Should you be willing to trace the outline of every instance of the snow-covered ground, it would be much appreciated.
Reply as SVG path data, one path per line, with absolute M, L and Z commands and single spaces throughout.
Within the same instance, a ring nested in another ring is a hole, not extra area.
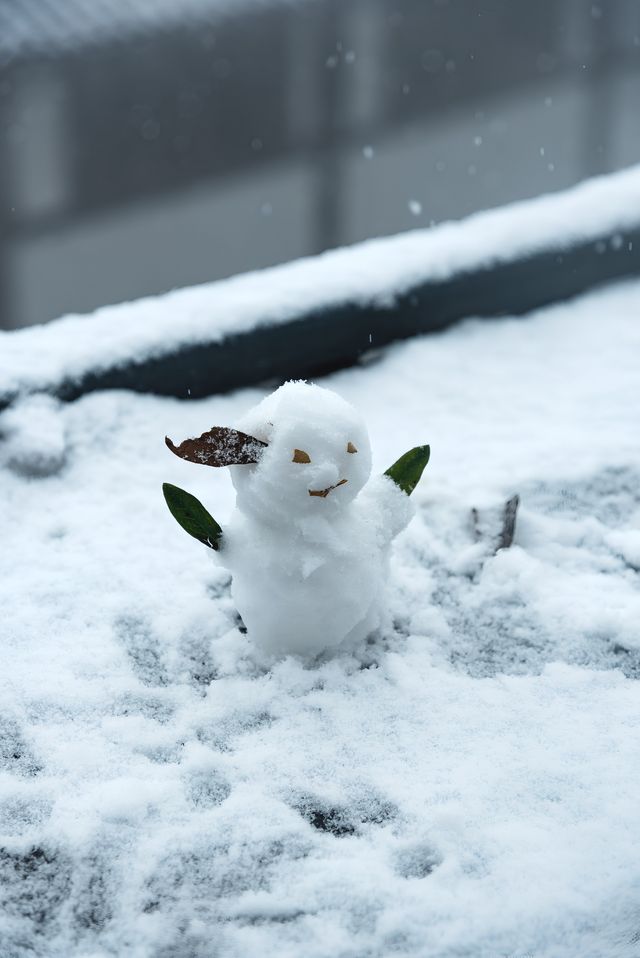
M 2 415 L 0 485 L 2 515 L 0 665 L 0 953 L 4 957 L 259 958 L 499 958 L 629 958 L 640 954 L 640 391 L 640 283 L 627 283 L 519 320 L 473 323 L 388 349 L 376 362 L 323 381 L 364 411 L 379 472 L 412 445 L 430 441 L 433 457 L 414 497 L 419 512 L 394 546 L 389 594 L 395 630 L 356 651 L 311 664 L 285 658 L 268 671 L 255 664 L 250 637 L 239 632 L 225 572 L 172 521 L 159 489 L 165 479 L 195 493 L 223 525 L 234 504 L 229 474 L 183 463 L 167 452 L 163 437 L 196 435 L 214 425 L 231 425 L 264 394 L 258 389 L 192 403 L 126 393 L 94 394 L 66 407 L 36 396 Z M 516 492 L 522 497 L 514 545 L 494 555 L 504 501 Z

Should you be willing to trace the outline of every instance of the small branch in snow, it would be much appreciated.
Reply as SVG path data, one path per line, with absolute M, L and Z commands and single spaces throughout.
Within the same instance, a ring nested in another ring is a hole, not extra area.
M 490 509 L 489 521 L 482 521 L 480 512 L 475 506 L 471 510 L 472 529 L 475 541 L 479 542 L 485 538 L 494 540 L 494 547 L 491 554 L 496 555 L 500 550 L 510 548 L 514 540 L 517 515 L 520 499 L 519 495 L 515 494 L 505 502 L 501 514 L 501 527 L 498 535 L 491 531 L 491 526 L 496 520 L 497 509 Z
M 482 533 L 480 527 L 480 518 L 478 509 L 476 507 L 472 507 L 471 512 L 473 527 L 474 537 L 477 542 L 482 538 Z
M 505 504 L 503 512 L 503 521 L 502 528 L 494 554 L 496 554 L 499 550 L 509 548 L 513 542 L 515 532 L 517 513 L 520 501 L 520 497 L 517 493 L 509 499 Z

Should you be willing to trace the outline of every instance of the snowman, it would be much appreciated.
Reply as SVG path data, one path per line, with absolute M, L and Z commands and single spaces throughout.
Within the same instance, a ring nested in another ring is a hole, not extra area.
M 162 487 L 170 511 L 187 532 L 211 548 L 232 575 L 232 595 L 252 641 L 268 655 L 313 656 L 334 646 L 351 646 L 380 628 L 385 619 L 384 594 L 392 539 L 407 525 L 414 512 L 409 498 L 429 458 L 429 446 L 415 447 L 383 475 L 371 479 L 371 448 L 365 423 L 354 407 L 330 390 L 300 380 L 286 383 L 247 413 L 236 429 L 217 427 L 176 447 L 168 437 L 165 443 L 181 459 L 210 466 L 229 466 L 236 493 L 236 507 L 224 532 L 195 497 L 168 483 Z

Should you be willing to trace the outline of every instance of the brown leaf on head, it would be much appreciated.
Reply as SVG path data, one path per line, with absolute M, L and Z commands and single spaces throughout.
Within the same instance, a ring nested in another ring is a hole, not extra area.
M 266 443 L 240 431 L 225 427 L 214 427 L 197 438 L 188 439 L 176 446 L 169 437 L 165 437 L 166 446 L 178 457 L 193 463 L 217 467 L 239 464 L 253 464 L 258 462 L 263 449 L 267 447 Z

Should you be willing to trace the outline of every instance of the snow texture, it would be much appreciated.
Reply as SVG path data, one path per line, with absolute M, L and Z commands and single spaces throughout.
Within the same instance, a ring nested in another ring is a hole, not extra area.
M 269 654 L 317 655 L 329 647 L 352 645 L 379 630 L 385 620 L 384 600 L 391 540 L 407 525 L 413 513 L 409 498 L 385 475 L 366 485 L 371 469 L 370 441 L 364 421 L 352 406 L 330 390 L 302 382 L 288 382 L 268 396 L 239 423 L 241 429 L 265 444 L 256 464 L 231 466 L 238 503 L 215 557 L 232 572 L 231 594 L 254 643 Z
M 0 399 L 29 391 L 50 389 L 65 380 L 74 381 L 87 373 L 163 355 L 194 344 L 220 342 L 228 336 L 258 328 L 303 319 L 307 312 L 348 302 L 392 305 L 396 296 L 421 283 L 444 280 L 460 272 L 515 259 L 543 249 L 564 249 L 580 241 L 594 240 L 598 249 L 624 253 L 623 231 L 638 226 L 640 206 L 640 166 L 612 175 L 590 181 L 558 195 L 543 197 L 475 215 L 461 222 L 372 241 L 282 266 L 127 304 L 105 307 L 88 318 L 72 315 L 42 327 L 0 333 Z M 393 309 L 389 310 L 389 323 L 394 323 Z
M 348 654 L 325 655 L 312 665 L 287 657 L 266 671 L 237 621 L 227 573 L 206 561 L 207 551 L 183 534 L 166 509 L 159 486 L 165 480 L 188 487 L 226 527 L 235 498 L 228 472 L 185 463 L 166 451 L 163 436 L 196 435 L 213 424 L 238 422 L 264 395 L 255 389 L 195 402 L 125 393 L 93 394 L 67 406 L 34 399 L 2 416 L 0 668 L 0 954 L 5 958 L 246 958 L 495 958 L 506 954 L 542 958 L 634 958 L 640 953 L 640 683 L 640 373 L 640 284 L 630 282 L 522 319 L 475 322 L 387 349 L 377 363 L 335 375 L 324 383 L 363 412 L 371 435 L 375 476 L 417 441 L 430 441 L 433 459 L 412 498 L 417 514 L 393 545 L 388 585 L 393 627 Z M 513 544 L 495 554 L 504 504 L 516 491 L 522 497 Z

